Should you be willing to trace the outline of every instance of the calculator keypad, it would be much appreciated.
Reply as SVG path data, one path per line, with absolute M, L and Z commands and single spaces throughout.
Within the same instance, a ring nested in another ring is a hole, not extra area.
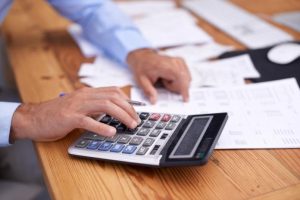
M 143 113 L 138 113 L 141 121 L 137 128 L 133 129 L 128 128 L 118 120 L 106 114 L 100 121 L 101 122 L 107 124 L 116 128 L 118 133 L 113 137 L 109 137 L 101 136 L 97 134 L 89 132 L 84 134 L 79 141 L 75 145 L 76 148 L 78 148 L 103 152 L 119 153 L 135 155 L 154 155 L 158 152 L 163 140 L 164 143 L 168 137 L 174 132 L 177 126 L 180 122 L 183 116 L 176 115 L 153 113 L 141 112 Z

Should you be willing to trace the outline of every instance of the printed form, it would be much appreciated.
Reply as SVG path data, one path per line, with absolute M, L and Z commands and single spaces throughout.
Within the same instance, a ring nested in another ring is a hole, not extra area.
M 199 114 L 225 112 L 229 113 L 229 119 L 217 144 L 215 149 L 236 149 L 279 148 L 300 148 L 300 97 L 299 86 L 294 78 L 282 80 L 234 87 L 208 88 L 197 88 L 190 90 L 190 103 L 183 103 L 181 96 L 162 89 L 160 90 L 157 104 L 140 107 L 136 107 L 137 110 L 144 111 L 166 113 L 189 114 Z M 140 90 L 133 88 L 131 92 L 132 99 L 140 101 L 147 101 Z

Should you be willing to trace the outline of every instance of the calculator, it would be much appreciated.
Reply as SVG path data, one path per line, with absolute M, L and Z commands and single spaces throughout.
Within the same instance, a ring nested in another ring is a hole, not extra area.
M 189 166 L 196 165 L 202 165 L 207 162 L 214 148 L 226 122 L 228 117 L 227 113 L 220 113 L 197 115 L 178 115 L 162 113 L 139 112 L 139 116 L 141 121 L 137 128 L 133 129 L 128 128 L 118 120 L 106 114 L 100 118 L 100 122 L 116 127 L 117 133 L 112 137 L 106 137 L 90 132 L 85 133 L 72 145 L 68 149 L 69 154 L 76 156 L 92 158 L 138 165 L 142 165 L 154 167 Z

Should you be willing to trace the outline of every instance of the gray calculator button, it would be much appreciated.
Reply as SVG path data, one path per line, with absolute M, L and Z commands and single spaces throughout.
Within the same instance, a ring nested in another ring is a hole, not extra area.
M 90 140 L 84 140 L 86 139 L 82 140 L 75 145 L 75 147 L 80 148 L 85 148 L 90 142 Z
M 146 128 L 142 128 L 138 131 L 137 135 L 144 136 L 145 136 L 149 133 L 150 129 Z
M 155 129 L 150 133 L 150 137 L 156 137 L 162 132 L 159 130 Z
M 149 138 L 147 138 L 143 144 L 143 146 L 151 146 L 153 144 L 154 140 L 155 139 Z
M 165 128 L 166 124 L 166 122 L 159 122 L 155 128 L 157 129 L 161 129 Z
M 89 132 L 85 134 L 84 137 L 85 139 L 98 140 L 102 141 L 107 137 L 101 136 L 100 135 L 90 132 Z
M 146 121 L 143 126 L 143 127 L 147 128 L 151 128 L 154 127 L 155 123 L 155 121 Z
M 116 142 L 119 137 L 119 135 L 115 135 L 111 137 L 107 137 L 106 142 Z
M 176 124 L 171 122 L 166 126 L 166 128 L 164 129 L 169 130 L 173 130 L 176 126 Z
M 118 143 L 126 144 L 130 141 L 131 137 L 126 135 L 122 135 L 124 136 L 120 136 L 119 141 L 118 139 Z
M 177 122 L 182 118 L 180 116 L 176 115 L 174 115 L 171 120 L 171 122 Z
M 141 146 L 143 147 L 140 147 L 136 154 L 139 155 L 145 155 L 149 148 L 147 147 Z
M 130 142 L 129 144 L 132 145 L 138 145 L 142 143 L 143 139 L 142 137 L 133 137 Z

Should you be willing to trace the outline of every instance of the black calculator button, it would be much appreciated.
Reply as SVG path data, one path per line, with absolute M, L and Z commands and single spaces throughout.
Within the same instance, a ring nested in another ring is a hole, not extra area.
M 75 146 L 75 147 L 80 148 L 85 148 L 90 142 L 90 140 L 87 140 L 86 139 L 79 141 Z
M 154 155 L 157 151 L 159 149 L 160 145 L 155 145 L 151 152 L 150 151 L 150 155 Z
M 101 144 L 99 148 L 98 149 L 98 150 L 103 151 L 107 151 L 112 147 L 112 143 L 108 142 L 103 142 L 105 143 Z
M 161 139 L 165 139 L 169 136 L 167 135 L 169 134 L 165 133 L 159 138 Z
M 162 132 L 159 130 L 155 129 L 150 133 L 150 137 L 156 137 Z
M 89 149 L 94 150 L 98 148 L 101 143 L 102 142 L 96 141 L 92 141 L 92 143 L 91 141 L 87 147 L 87 149 Z
M 154 121 L 146 121 L 143 126 L 144 127 L 146 128 L 150 128 L 154 127 L 155 123 Z
M 176 115 L 174 115 L 171 120 L 171 122 L 177 122 L 182 118 L 180 116 Z
M 166 122 L 159 122 L 155 128 L 156 129 L 161 129 L 165 128 L 166 124 Z
M 133 137 L 130 142 L 129 144 L 132 145 L 138 145 L 142 143 L 143 139 L 142 137 Z
M 145 120 L 141 120 L 141 121 L 138 125 L 137 127 L 139 127 L 143 125 L 144 121 Z
M 108 124 L 115 127 L 120 124 L 120 121 L 114 118 L 115 119 L 111 119 L 113 120 Z
M 106 124 L 107 124 L 111 121 L 112 117 L 108 115 L 106 115 L 99 121 Z
M 140 147 L 136 154 L 139 155 L 145 155 L 149 148 L 147 147 L 141 146 L 143 147 Z
M 132 145 L 127 145 L 122 152 L 123 153 L 127 154 L 131 154 L 135 152 L 134 151 L 138 148 L 136 146 Z
M 144 136 L 145 136 L 149 133 L 150 129 L 146 128 L 142 128 L 138 131 L 137 135 Z
M 111 137 L 107 137 L 106 139 L 106 142 L 116 142 L 119 137 L 119 135 L 115 135 Z
M 85 139 L 98 140 L 102 141 L 107 137 L 103 136 L 90 132 L 89 132 L 85 134 L 84 137 Z
M 171 122 L 166 126 L 166 128 L 164 129 L 169 130 L 173 130 L 176 126 L 176 124 Z
M 149 116 L 151 114 L 144 112 L 142 112 L 139 116 L 141 120 L 146 120 Z
M 126 135 L 122 135 L 124 136 L 120 136 L 119 141 L 118 139 L 118 143 L 126 144 L 130 141 L 131 137 Z
M 149 119 L 154 121 L 158 121 L 160 119 L 161 115 L 157 113 L 153 113 L 153 115 L 152 113 Z
M 171 117 L 172 116 L 168 114 L 164 114 L 161 120 L 161 121 L 166 122 L 170 121 Z
M 116 127 L 118 128 L 116 128 L 118 133 L 122 133 L 125 132 L 125 131 L 127 127 L 123 124 L 121 124 Z
M 154 140 L 155 139 L 149 138 L 147 138 L 143 144 L 143 146 L 151 146 L 153 144 Z
M 110 151 L 113 152 L 121 152 L 123 149 L 125 145 L 121 144 L 117 144 L 119 143 L 115 144 L 114 144 Z
M 126 133 L 129 134 L 135 134 L 138 129 L 136 128 L 133 129 L 127 128 Z

